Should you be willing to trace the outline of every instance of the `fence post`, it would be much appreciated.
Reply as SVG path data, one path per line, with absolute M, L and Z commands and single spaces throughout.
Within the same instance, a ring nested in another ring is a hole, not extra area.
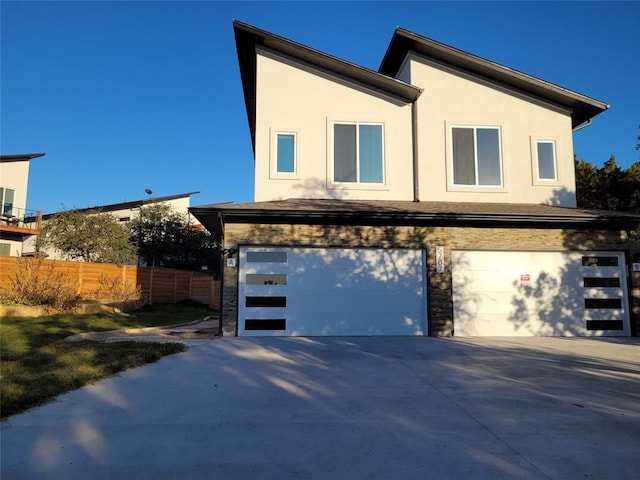
M 173 298 L 173 302 L 171 303 L 176 303 L 177 284 L 178 274 L 178 270 L 176 269 L 174 269 L 174 279 Z
M 150 275 L 149 294 L 149 304 L 153 304 L 153 283 L 154 271 L 155 267 L 150 267 L 151 271 L 150 270 Z
M 83 290 L 83 262 L 77 262 L 79 263 L 78 274 L 78 295 L 84 295 L 85 293 Z

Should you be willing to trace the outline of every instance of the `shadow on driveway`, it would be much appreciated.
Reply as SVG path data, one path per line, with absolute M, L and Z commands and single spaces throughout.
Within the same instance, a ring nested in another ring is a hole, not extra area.
M 214 341 L 190 341 L 190 350 L 59 397 L 55 402 L 9 418 L 2 425 L 2 479 L 38 478 L 106 478 L 343 479 L 507 478 L 564 479 L 605 478 L 636 479 L 640 468 L 640 341 L 634 339 L 518 338 L 333 337 L 329 338 L 224 338 Z

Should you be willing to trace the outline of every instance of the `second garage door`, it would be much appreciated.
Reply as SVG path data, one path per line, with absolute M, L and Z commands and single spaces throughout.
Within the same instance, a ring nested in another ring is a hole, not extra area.
M 452 270 L 455 336 L 626 336 L 630 335 L 625 258 L 622 252 L 550 252 L 452 251 Z
M 287 335 L 321 336 L 342 335 L 426 335 L 425 253 L 421 250 L 257 247 L 241 247 L 239 254 L 239 289 L 238 334 L 242 336 Z

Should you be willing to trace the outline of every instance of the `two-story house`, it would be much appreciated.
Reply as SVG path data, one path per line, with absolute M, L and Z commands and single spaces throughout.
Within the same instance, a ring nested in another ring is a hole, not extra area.
M 370 70 L 237 21 L 233 23 L 244 96 L 255 160 L 255 203 L 206 205 L 189 209 L 221 241 L 225 249 L 221 308 L 224 333 L 234 335 L 594 335 L 636 335 L 640 315 L 640 275 L 628 273 L 632 252 L 625 233 L 640 217 L 618 213 L 576 209 L 572 132 L 609 107 L 605 103 L 399 28 L 392 38 L 378 71 Z
M 30 160 L 44 156 L 44 153 L 29 153 L 24 154 L 0 155 L 0 256 L 19 256 L 28 255 L 34 253 L 24 246 L 31 240 L 35 245 L 35 239 L 39 233 L 39 227 L 38 212 L 26 210 Z

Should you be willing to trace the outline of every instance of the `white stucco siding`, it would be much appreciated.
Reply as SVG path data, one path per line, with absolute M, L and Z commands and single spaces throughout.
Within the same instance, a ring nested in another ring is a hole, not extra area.
M 255 150 L 255 202 L 292 198 L 323 198 L 413 200 L 411 119 L 411 105 L 312 68 L 293 62 L 262 49 L 258 49 L 257 60 Z M 373 123 L 383 125 L 384 184 L 369 184 L 333 183 L 332 166 L 333 147 L 332 142 L 333 122 Z M 296 172 L 290 175 L 275 174 L 275 136 L 278 131 L 294 134 L 296 139 Z
M 516 94 L 505 89 L 439 65 L 412 53 L 402 70 L 406 73 L 410 72 L 412 84 L 425 89 L 418 100 L 418 136 L 420 199 L 424 201 L 458 201 L 514 203 L 546 203 L 575 207 L 575 177 L 573 159 L 572 133 L 570 113 L 553 106 Z M 503 172 L 503 188 L 471 187 L 454 186 L 452 181 L 451 128 L 455 126 L 494 126 L 500 128 Z M 533 168 L 535 159 L 532 151 L 535 139 L 555 142 L 558 180 L 539 182 Z
M 14 189 L 13 206 L 23 212 L 26 207 L 29 169 L 29 161 L 19 161 L 15 162 L 0 162 L 0 187 Z

